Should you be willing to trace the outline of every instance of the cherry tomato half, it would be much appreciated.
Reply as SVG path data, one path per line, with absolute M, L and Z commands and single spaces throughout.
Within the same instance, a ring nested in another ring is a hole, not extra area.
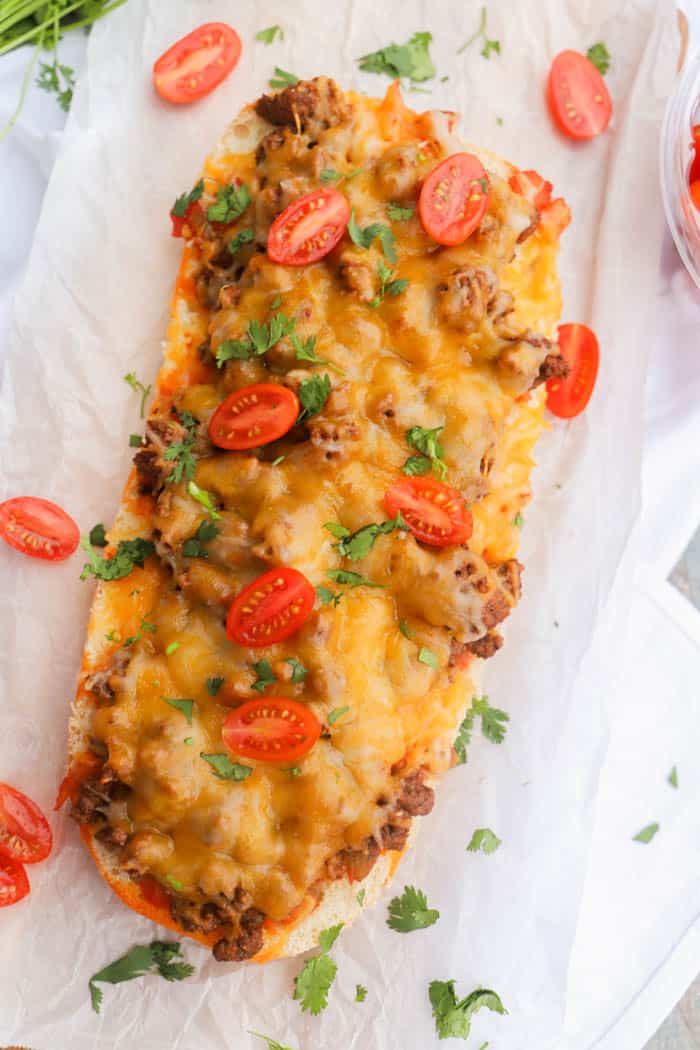
M 509 180 L 509 184 L 512 190 L 524 196 L 539 210 L 550 204 L 553 185 L 533 170 L 523 170 L 514 173 Z
M 394 482 L 387 490 L 384 497 L 385 506 L 390 516 L 394 517 L 401 512 L 410 530 L 421 542 L 434 546 L 444 546 L 460 544 L 468 540 L 472 532 L 472 517 L 466 506 L 463 498 L 459 492 L 439 481 L 428 477 L 411 477 Z
M 80 539 L 79 529 L 71 517 L 57 505 L 50 501 L 41 498 L 28 496 L 9 499 L 0 505 L 0 536 L 12 547 L 29 556 L 52 561 L 66 560 L 76 549 Z
M 696 125 L 692 128 L 694 156 L 688 174 L 688 181 L 691 186 L 691 194 L 692 192 L 692 184 L 700 179 L 700 125 Z
M 694 204 L 696 208 L 700 209 L 700 179 L 697 179 L 690 184 L 690 194 Z
M 547 100 L 553 118 L 565 135 L 576 140 L 590 139 L 604 131 L 608 126 L 613 110 L 612 102 L 602 75 L 589 59 L 580 53 L 566 49 L 556 56 L 552 64 L 547 83 Z
M 153 79 L 156 90 L 165 100 L 175 104 L 186 104 L 205 96 L 221 83 L 237 65 L 241 52 L 241 41 L 237 32 L 225 23 L 213 22 L 198 27 L 173 45 L 158 58 L 153 67 Z
M 281 437 L 291 429 L 299 415 L 300 407 L 297 395 L 287 387 L 272 383 L 248 385 L 233 392 L 218 406 L 209 424 L 209 437 L 215 446 L 230 450 L 239 450 L 255 448 L 269 443 Z
M 558 327 L 558 338 L 561 354 L 569 364 L 571 371 L 565 379 L 553 378 L 546 381 L 547 408 L 555 415 L 561 418 L 571 418 L 582 412 L 590 399 L 596 380 L 599 362 L 599 348 L 597 338 L 591 329 L 582 324 L 565 324 Z
M 30 888 L 26 872 L 22 864 L 5 856 L 0 856 L 0 907 L 8 906 L 17 903 L 29 894 Z
M 418 203 L 420 220 L 427 234 L 440 244 L 447 245 L 462 244 L 480 223 L 487 209 L 490 198 L 490 183 L 486 172 L 478 157 L 468 153 L 459 153 L 451 156 L 437 165 L 425 180 L 421 189 Z
M 267 254 L 272 261 L 290 266 L 302 266 L 319 260 L 331 252 L 343 236 L 351 214 L 350 204 L 344 195 L 332 188 L 322 188 L 303 195 L 282 211 L 273 222 L 268 235 Z
M 285 763 L 297 761 L 307 754 L 318 739 L 321 731 L 321 725 L 311 710 L 299 702 L 283 697 L 266 697 L 246 702 L 231 712 L 224 721 L 222 735 L 225 746 L 237 756 L 273 763 Z
M 52 834 L 49 824 L 38 806 L 24 794 L 4 783 L 0 783 L 0 855 L 25 864 L 37 863 L 45 859 L 50 853 L 52 846 Z
M 310 618 L 315 600 L 315 589 L 302 573 L 292 568 L 282 567 L 264 573 L 243 589 L 230 606 L 227 618 L 226 632 L 229 639 L 241 645 L 260 648 L 284 640 L 296 632 Z

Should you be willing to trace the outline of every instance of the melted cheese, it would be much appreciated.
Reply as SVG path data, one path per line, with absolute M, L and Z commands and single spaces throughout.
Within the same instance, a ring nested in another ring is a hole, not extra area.
M 385 519 L 382 497 L 410 453 L 404 434 L 410 426 L 441 427 L 450 485 L 463 490 L 483 482 L 483 462 L 492 461 L 487 492 L 474 500 L 471 549 L 495 565 L 515 555 L 519 534 L 513 520 L 528 498 L 533 448 L 544 422 L 542 392 L 517 401 L 501 382 L 493 360 L 495 341 L 487 324 L 468 334 L 444 323 L 436 309 L 436 286 L 457 266 L 488 266 L 514 297 L 516 326 L 552 337 L 560 307 L 555 265 L 556 237 L 541 227 L 519 248 L 525 206 L 498 174 L 493 175 L 494 236 L 477 233 L 459 248 L 437 249 L 416 218 L 391 223 L 386 216 L 387 186 L 415 205 L 417 180 L 444 153 L 430 120 L 399 107 L 395 94 L 382 104 L 352 95 L 352 125 L 330 129 L 320 137 L 321 165 L 362 172 L 342 185 L 361 224 L 387 223 L 396 237 L 397 275 L 410 281 L 406 291 L 373 310 L 341 280 L 341 246 L 325 261 L 306 268 L 283 268 L 256 254 L 248 265 L 238 306 L 209 315 L 194 296 L 200 249 L 194 241 L 186 247 L 167 335 L 166 362 L 159 378 L 160 413 L 174 403 L 206 422 L 227 392 L 248 383 L 284 377 L 291 368 L 326 375 L 328 368 L 287 359 L 280 349 L 248 362 L 233 362 L 220 372 L 199 360 L 199 343 L 241 338 L 250 319 L 267 320 L 278 294 L 286 316 L 296 316 L 299 336 L 316 335 L 316 352 L 334 364 L 332 399 L 321 418 L 340 430 L 341 456 L 326 459 L 324 447 L 287 438 L 259 455 L 217 451 L 198 460 L 195 479 L 222 508 L 221 534 L 207 546 L 209 559 L 189 559 L 185 581 L 151 558 L 144 569 L 101 587 L 89 630 L 97 640 L 116 628 L 123 639 L 137 633 L 143 618 L 156 627 L 132 647 L 132 659 L 112 703 L 95 711 L 90 734 L 106 744 L 117 775 L 130 785 L 128 862 L 193 896 L 231 895 L 240 884 L 267 915 L 280 920 L 299 904 L 331 855 L 378 832 L 397 789 L 396 763 L 409 770 L 425 765 L 434 777 L 448 769 L 453 736 L 472 691 L 468 670 L 449 669 L 450 635 L 421 604 L 423 566 L 448 564 L 434 552 L 406 560 L 413 539 L 399 532 L 380 537 L 365 561 L 349 564 L 338 556 L 324 522 L 339 521 L 350 530 Z M 325 724 L 332 709 L 348 708 L 300 764 L 301 774 L 257 763 L 245 782 L 220 781 L 199 754 L 224 751 L 220 730 L 230 706 L 252 696 L 253 660 L 269 659 L 280 680 L 269 691 L 307 702 Z M 223 624 L 228 603 L 269 564 L 288 564 L 302 571 L 314 585 L 330 585 L 325 573 L 332 568 L 353 568 L 383 587 L 346 589 L 337 607 L 321 606 L 297 636 L 265 650 L 245 650 L 227 641 Z M 238 176 L 256 193 L 294 177 L 295 193 L 317 185 L 307 147 L 300 152 L 292 138 L 256 169 L 254 149 L 264 129 L 249 114 L 205 167 L 207 193 Z M 126 495 L 126 528 L 109 533 L 112 540 L 156 526 L 164 541 L 176 549 L 205 517 L 180 485 L 153 512 L 131 483 Z M 284 680 L 285 660 L 294 656 L 309 670 L 301 685 Z M 376 244 L 355 254 L 374 280 L 382 252 Z M 163 698 L 194 700 L 192 725 Z M 413 150 L 413 181 L 406 191 L 401 150 Z M 103 641 L 91 663 L 105 667 L 115 648 Z M 437 654 L 438 670 L 418 661 L 422 646 Z M 212 698 L 205 684 L 212 675 L 225 678 L 220 692 Z M 447 601 L 455 580 L 436 576 Z M 412 600 L 404 599 L 397 581 L 403 572 Z M 411 639 L 398 629 L 402 617 L 410 624 Z

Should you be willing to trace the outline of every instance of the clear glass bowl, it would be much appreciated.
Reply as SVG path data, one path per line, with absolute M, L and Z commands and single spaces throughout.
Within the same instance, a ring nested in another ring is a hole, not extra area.
M 700 52 L 688 57 L 667 105 L 662 126 L 660 164 L 661 187 L 666 219 L 675 243 L 685 265 L 696 284 L 700 289 L 700 210 L 695 206 L 689 193 L 688 172 L 693 157 L 691 127 L 700 122 Z

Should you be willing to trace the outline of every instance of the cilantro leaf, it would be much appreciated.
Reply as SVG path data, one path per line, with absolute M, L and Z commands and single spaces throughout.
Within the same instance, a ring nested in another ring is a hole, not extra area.
M 194 701 L 191 699 L 168 698 L 163 696 L 161 699 L 165 701 L 170 706 L 180 711 L 185 717 L 188 725 L 192 727 Z
M 359 906 L 363 907 L 366 895 L 366 891 L 363 887 L 356 895 L 356 899 Z
M 250 192 L 244 182 L 235 182 L 230 185 L 219 187 L 217 191 L 217 202 L 207 207 L 207 218 L 210 222 L 223 223 L 227 224 L 235 221 L 246 211 L 251 202 Z
M 225 362 L 230 359 L 236 359 L 247 360 L 254 356 L 261 356 L 274 347 L 282 338 L 292 334 L 297 319 L 286 317 L 282 312 L 272 316 L 268 324 L 254 319 L 249 322 L 245 336 L 239 340 L 225 340 L 220 343 L 216 355 L 218 367 L 222 367 Z
M 295 354 L 297 360 L 302 360 L 317 364 L 323 364 L 330 368 L 338 374 L 344 374 L 340 368 L 326 359 L 317 356 L 315 351 L 316 337 L 311 335 L 304 341 L 294 333 L 290 338 Z
M 55 56 L 53 64 L 40 63 L 40 71 L 36 81 L 37 85 L 43 90 L 56 95 L 57 101 L 63 111 L 68 112 L 72 100 L 75 83 L 75 70 L 69 66 L 60 64 Z
M 328 570 L 326 573 L 327 577 L 339 584 L 348 586 L 352 588 L 360 586 L 366 586 L 376 588 L 382 588 L 386 585 L 373 582 L 366 577 L 358 573 L 348 570 Z
M 521 512 L 518 512 L 513 520 L 513 524 L 518 528 L 522 529 L 524 522 L 524 518 Z
M 438 1036 L 441 1039 L 453 1037 L 467 1039 L 470 1033 L 470 1026 L 473 1015 L 484 1007 L 500 1014 L 507 1013 L 498 995 L 489 989 L 477 989 L 461 1001 L 457 1001 L 454 988 L 455 980 L 445 981 L 432 981 L 429 986 L 429 995 Z
M 633 840 L 644 844 L 650 843 L 656 835 L 660 829 L 659 823 L 654 822 L 641 829 L 633 838 Z
M 404 221 L 409 219 L 414 215 L 415 209 L 413 205 L 409 206 L 402 206 L 393 203 L 389 203 L 386 209 L 388 217 L 393 221 Z
M 359 168 L 347 173 L 341 173 L 333 169 L 326 168 L 322 170 L 319 177 L 321 182 L 325 184 L 332 183 L 338 183 L 342 181 L 349 180 L 354 178 L 364 170 Z
M 302 969 L 295 979 L 294 999 L 301 1001 L 301 1011 L 308 1011 L 313 1015 L 317 1015 L 328 1005 L 328 993 L 337 973 L 337 963 L 328 955 L 323 953 L 307 960 Z
M 333 946 L 345 924 L 341 922 L 324 930 L 319 933 L 319 946 L 322 952 L 329 952 Z
M 221 520 L 221 514 L 217 512 L 214 506 L 211 494 L 206 490 L 202 489 L 191 479 L 188 484 L 188 491 L 189 495 L 204 507 L 212 520 Z
M 405 45 L 392 44 L 359 58 L 359 67 L 362 71 L 386 75 L 392 78 L 408 77 L 415 82 L 427 80 L 435 76 L 435 69 L 429 53 L 429 47 L 432 40 L 432 34 L 428 32 L 416 32 Z
M 269 85 L 273 88 L 283 88 L 297 84 L 299 82 L 299 78 L 295 75 L 276 66 L 274 72 L 274 76 L 269 81 Z
M 341 593 L 335 593 L 328 588 L 322 585 L 318 585 L 315 589 L 319 601 L 324 605 L 332 604 L 334 607 L 338 605 L 342 595 Z
M 130 372 L 123 377 L 125 382 L 136 392 L 141 393 L 140 412 L 140 416 L 143 420 L 145 413 L 145 403 L 152 389 L 150 384 L 146 386 L 137 379 L 135 373 Z
M 501 841 L 490 828 L 480 828 L 475 830 L 466 849 L 471 852 L 479 852 L 489 855 L 495 852 L 501 844 Z
M 272 44 L 278 36 L 280 41 L 284 41 L 284 32 L 280 25 L 273 25 L 265 29 L 258 31 L 255 35 L 256 40 L 263 43 L 268 46 Z
M 291 682 L 295 684 L 303 683 L 308 671 L 308 670 L 296 657 L 291 657 L 289 658 L 285 658 L 285 662 L 290 665 L 292 669 Z
M 379 290 L 369 304 L 371 308 L 376 308 L 382 304 L 387 294 L 393 297 L 397 296 L 405 291 L 409 283 L 408 279 L 394 279 L 393 275 L 395 271 L 389 268 L 380 260 L 378 264 L 377 271 L 380 281 L 380 286 Z
M 402 472 L 409 476 L 422 476 L 430 472 L 432 465 L 430 459 L 424 456 L 412 456 L 407 458 L 402 468 Z
M 461 54 L 480 38 L 483 42 L 480 53 L 484 58 L 489 59 L 492 52 L 500 54 L 500 41 L 488 38 L 486 33 L 487 13 L 485 5 L 481 9 L 479 26 L 474 34 L 458 49 L 457 54 Z
M 357 984 L 356 987 L 355 1002 L 360 1003 L 365 1001 L 367 994 L 367 988 L 361 985 L 362 984 Z
M 80 545 L 87 555 L 89 560 L 84 566 L 79 579 L 84 580 L 93 575 L 100 580 L 108 581 L 122 578 L 130 574 L 135 566 L 143 567 L 146 558 L 155 553 L 155 548 L 151 541 L 140 538 L 119 541 L 116 552 L 111 558 L 104 558 L 97 554 L 87 538 L 83 538 Z
M 185 217 L 190 206 L 202 197 L 204 189 L 204 184 L 201 178 L 195 185 L 191 191 L 184 193 L 177 198 L 173 205 L 171 211 L 174 216 L 181 218 Z
M 226 753 L 200 753 L 200 757 L 209 763 L 218 779 L 227 780 L 242 781 L 248 778 L 252 772 L 252 768 L 232 761 Z
M 415 632 L 409 628 L 407 623 L 405 619 L 399 619 L 399 628 L 401 632 L 407 639 L 411 640 L 414 636 Z
M 188 412 L 181 412 L 180 419 L 186 430 L 186 436 L 181 440 L 173 443 L 168 446 L 163 455 L 165 460 L 174 464 L 173 469 L 166 479 L 168 483 L 178 484 L 184 479 L 190 481 L 193 477 L 196 467 L 196 461 L 192 451 L 195 440 L 195 432 L 199 422 Z
M 204 548 L 203 544 L 212 541 L 221 531 L 212 521 L 204 520 L 199 525 L 194 535 L 186 540 L 182 546 L 182 556 L 190 558 L 200 558 L 204 559 L 208 558 L 208 553 Z
M 471 742 L 475 714 L 471 708 L 466 713 L 461 723 L 456 737 L 453 746 L 458 758 L 458 764 L 466 764 L 467 760 L 467 755 L 466 748 Z
M 252 666 L 256 673 L 257 677 L 251 688 L 257 692 L 262 694 L 267 686 L 273 683 L 277 680 L 273 672 L 269 660 L 262 659 L 253 663 Z
M 291 1048 L 285 1047 L 272 1038 L 251 1030 L 249 1030 L 249 1034 L 253 1035 L 253 1036 L 263 1040 L 267 1043 L 267 1050 L 291 1050 Z
M 429 908 L 425 894 L 420 890 L 407 885 L 400 897 L 394 897 L 389 904 L 387 924 L 393 930 L 404 933 L 426 928 L 435 924 L 438 920 L 440 915 L 439 911 Z
M 479 715 L 481 719 L 482 732 L 485 737 L 495 743 L 500 743 L 504 740 L 507 729 L 506 724 L 509 720 L 509 714 L 499 709 L 491 707 L 486 696 L 479 698 L 473 698 L 472 709 L 475 715 Z
M 180 944 L 176 942 L 162 942 L 154 941 L 149 945 L 137 946 L 101 970 L 90 978 L 89 985 L 93 1010 L 98 1013 L 103 999 L 102 990 L 97 987 L 97 982 L 116 984 L 128 981 L 154 972 L 170 981 L 183 979 L 194 973 L 194 967 L 182 961 L 182 952 Z
M 677 767 L 674 765 L 668 776 L 667 781 L 672 787 L 677 789 L 679 785 L 678 780 Z
M 332 545 L 341 556 L 353 560 L 360 560 L 367 556 L 372 549 L 378 536 L 388 534 L 396 530 L 408 531 L 408 527 L 399 511 L 395 519 L 387 520 L 381 523 L 372 523 L 364 526 L 352 533 L 342 526 L 332 522 L 325 523 L 324 527 L 333 533 L 340 541 Z
M 408 445 L 414 448 L 428 458 L 428 463 L 443 482 L 447 474 L 447 465 L 444 460 L 444 449 L 438 439 L 439 434 L 445 427 L 439 426 L 433 429 L 429 429 L 418 426 L 413 426 L 406 431 L 406 440 Z M 404 465 L 403 473 L 417 473 L 421 474 L 427 472 L 421 469 L 416 470 L 414 461 L 416 457 L 410 457 Z M 409 470 L 405 469 L 412 464 Z
M 89 542 L 92 546 L 102 548 L 108 545 L 104 525 L 100 523 L 95 525 L 90 531 L 89 536 Z
M 129 647 L 141 640 L 144 631 L 152 633 L 156 631 L 157 629 L 155 625 L 148 622 L 142 617 L 139 631 L 134 635 L 126 638 L 123 644 L 125 647 Z
M 362 229 L 356 222 L 354 209 L 352 209 L 347 229 L 351 239 L 359 248 L 368 249 L 375 238 L 379 240 L 386 258 L 394 265 L 398 261 L 395 249 L 395 239 L 393 233 L 388 226 L 375 222 Z
M 213 697 L 217 695 L 224 681 L 224 676 L 211 676 L 206 679 L 206 689 L 208 694 Z
M 603 76 L 608 72 L 610 65 L 610 55 L 605 44 L 601 42 L 598 42 L 587 49 L 586 56 L 589 60 L 599 71 Z
M 437 655 L 431 650 L 425 647 L 421 647 L 418 656 L 418 661 L 435 670 L 439 669 L 439 661 Z
M 239 251 L 241 247 L 253 241 L 255 234 L 253 228 L 244 228 L 229 242 L 228 247 L 229 254 L 234 255 Z
M 135 448 L 142 447 L 143 443 L 142 435 L 138 434 L 131 434 L 129 437 L 129 447 Z
M 350 710 L 350 706 L 343 706 L 343 707 L 334 709 L 329 713 L 327 719 L 329 724 L 332 725 L 340 718 Z
M 298 390 L 298 395 L 302 410 L 298 418 L 297 422 L 303 421 L 320 412 L 326 403 L 331 390 L 331 383 L 329 375 L 325 374 L 323 376 L 315 375 L 301 383 Z

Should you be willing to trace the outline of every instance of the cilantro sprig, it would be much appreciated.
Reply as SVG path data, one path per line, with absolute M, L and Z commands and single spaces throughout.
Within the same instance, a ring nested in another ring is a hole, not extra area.
M 161 699 L 170 706 L 181 712 L 184 716 L 189 726 L 192 726 L 194 703 L 193 699 L 168 698 L 163 696 Z
M 324 406 L 331 392 L 331 382 L 328 374 L 314 375 L 300 384 L 298 391 L 298 396 L 301 406 L 301 411 L 296 423 L 304 421 L 320 412 Z
M 422 455 L 409 457 L 405 462 L 402 468 L 403 473 L 407 475 L 424 475 L 432 468 L 439 478 L 444 481 L 448 469 L 444 459 L 444 449 L 439 440 L 439 435 L 445 427 L 441 426 L 431 429 L 418 426 L 413 426 L 406 431 L 406 440 L 408 445 L 417 451 Z
M 367 556 L 372 549 L 377 538 L 381 535 L 389 534 L 397 530 L 408 531 L 408 527 L 399 510 L 396 518 L 387 520 L 380 523 L 370 523 L 353 532 L 338 523 L 332 522 L 326 522 L 323 526 L 339 540 L 333 546 L 341 556 L 353 560 L 360 560 Z
M 360 70 L 367 72 L 386 75 L 393 79 L 405 77 L 414 82 L 424 81 L 434 77 L 436 71 L 430 55 L 429 48 L 432 41 L 432 34 L 428 32 L 415 32 L 406 44 L 400 45 L 393 43 L 372 53 L 362 56 L 358 61 Z
M 340 375 L 344 375 L 343 370 L 328 360 L 320 357 L 316 354 L 315 348 L 316 344 L 316 336 L 312 335 L 303 340 L 297 334 L 291 334 L 290 340 L 295 351 L 295 356 L 297 360 L 307 361 L 311 363 L 325 365 Z
M 140 416 L 142 420 L 145 415 L 145 404 L 148 397 L 152 390 L 152 384 L 145 385 L 137 379 L 135 373 L 130 372 L 123 377 L 125 382 L 136 392 L 141 394 L 140 411 Z
M 258 693 L 262 694 L 266 688 L 277 680 L 276 675 L 273 673 L 270 661 L 266 659 L 262 659 L 253 663 L 252 666 L 256 674 L 256 679 L 251 688 Z
M 501 839 L 489 828 L 478 828 L 474 832 L 469 843 L 466 848 L 470 852 L 481 852 L 487 855 L 494 853 L 501 846 Z
M 73 68 L 59 63 L 55 54 L 53 64 L 40 63 L 40 72 L 36 80 L 37 85 L 43 90 L 56 95 L 57 102 L 64 112 L 68 112 L 72 101 L 75 84 L 75 72 Z
M 405 933 L 430 927 L 438 921 L 440 914 L 438 910 L 429 908 L 426 896 L 420 889 L 407 885 L 400 897 L 394 897 L 388 907 L 387 925 L 397 932 Z
M 284 70 L 278 66 L 275 66 L 274 75 L 269 81 L 269 86 L 276 89 L 279 89 L 295 85 L 299 82 L 299 78 L 294 74 Z
M 201 198 L 204 191 L 204 182 L 201 178 L 190 191 L 184 193 L 177 197 L 171 210 L 173 215 L 179 218 L 184 218 L 190 206 Z
M 319 943 L 320 953 L 306 961 L 302 969 L 295 979 L 294 999 L 300 1001 L 302 1011 L 307 1011 L 314 1015 L 320 1014 L 328 1005 L 328 994 L 337 973 L 337 965 L 329 953 L 343 927 L 343 922 L 322 931 L 319 935 Z
M 457 1000 L 455 992 L 455 980 L 447 981 L 432 981 L 429 986 L 429 997 L 439 1039 L 454 1038 L 461 1038 L 466 1040 L 469 1036 L 471 1021 L 475 1013 L 484 1007 L 503 1015 L 507 1013 L 499 996 L 490 989 L 477 989 L 461 1000 Z
M 295 327 L 296 319 L 287 317 L 284 313 L 279 313 L 272 316 L 269 322 L 261 322 L 255 319 L 251 320 L 248 325 L 244 337 L 238 340 L 225 340 L 220 343 L 216 355 L 217 364 L 220 369 L 226 361 L 232 359 L 247 360 L 255 356 L 261 356 L 271 349 L 284 337 L 291 335 Z
M 350 237 L 354 244 L 363 249 L 369 249 L 374 239 L 378 239 L 385 255 L 389 262 L 394 264 L 398 261 L 395 248 L 395 236 L 389 227 L 381 223 L 375 222 L 361 229 L 356 220 L 354 209 L 352 209 L 347 229 Z
M 210 765 L 217 778 L 222 780 L 243 781 L 249 777 L 253 771 L 252 768 L 232 761 L 226 753 L 205 753 L 201 752 L 199 756 Z
M 253 241 L 255 236 L 255 230 L 251 227 L 242 229 L 228 244 L 228 250 L 229 254 L 234 255 L 239 251 L 241 247 Z
M 259 31 L 255 35 L 255 39 L 260 42 L 268 46 L 272 44 L 276 38 L 283 42 L 285 34 L 280 25 L 276 24 Z
M 104 968 L 90 978 L 89 985 L 92 1007 L 95 1012 L 99 1014 L 104 992 L 97 986 L 98 982 L 113 984 L 121 983 L 150 974 L 157 974 L 169 981 L 180 981 L 194 973 L 194 967 L 183 960 L 181 945 L 177 942 L 167 942 L 155 941 L 148 945 L 137 946 Z
M 190 558 L 196 558 L 207 559 L 209 555 L 203 545 L 214 539 L 221 531 L 212 521 L 204 520 L 199 525 L 194 535 L 186 540 L 182 546 L 182 556 Z
M 599 71 L 604 76 L 609 70 L 611 60 L 609 52 L 606 46 L 603 42 L 597 42 L 587 49 L 586 56 L 589 60 Z
M 393 221 L 405 221 L 411 218 L 414 214 L 415 210 L 414 206 L 403 206 L 389 202 L 386 209 L 388 217 Z
M 235 182 L 229 185 L 217 187 L 217 201 L 207 208 L 207 219 L 211 222 L 229 224 L 235 221 L 242 216 L 249 206 L 252 198 L 246 184 L 242 182 Z
M 92 576 L 99 580 L 108 581 L 120 579 L 130 574 L 135 566 L 143 568 L 145 559 L 156 552 L 152 541 L 140 538 L 119 541 L 114 555 L 110 558 L 102 557 L 92 546 L 88 538 L 82 538 L 80 545 L 87 555 L 88 561 L 84 566 L 79 579 L 84 580 Z
M 473 35 L 458 49 L 457 54 L 461 54 L 477 41 L 482 39 L 482 45 L 480 53 L 484 58 L 489 59 L 492 52 L 500 55 L 500 41 L 496 39 L 489 39 L 486 32 L 487 16 L 487 10 L 485 6 L 481 8 L 479 27 Z
M 402 278 L 394 278 L 395 271 L 386 265 L 380 260 L 377 267 L 377 273 L 380 281 L 380 285 L 379 289 L 369 304 L 371 308 L 376 308 L 382 304 L 386 296 L 396 297 L 404 292 L 409 284 L 409 280 Z
M 467 748 L 471 741 L 475 721 L 478 716 L 481 720 L 482 733 L 486 738 L 495 743 L 501 743 L 505 738 L 509 716 L 506 712 L 490 706 L 487 695 L 479 698 L 473 698 L 471 707 L 467 711 L 459 728 L 458 733 L 453 745 L 458 757 L 458 764 L 465 764 L 467 760 Z

